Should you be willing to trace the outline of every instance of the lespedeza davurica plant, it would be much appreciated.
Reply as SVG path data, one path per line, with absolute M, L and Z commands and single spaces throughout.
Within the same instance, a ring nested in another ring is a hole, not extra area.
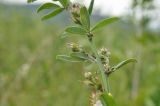
M 136 60 L 134 59 L 128 59 L 124 61 L 123 61 L 116 65 L 112 67 L 111 67 L 109 62 L 110 58 L 110 52 L 105 48 L 103 48 L 99 50 L 96 49 L 94 42 L 94 37 L 95 35 L 93 33 L 94 31 L 103 27 L 120 19 L 116 17 L 114 17 L 105 19 L 99 22 L 94 26 L 92 27 L 90 23 L 90 16 L 91 16 L 94 4 L 94 0 L 91 0 L 90 4 L 88 8 L 84 5 L 77 3 L 73 3 L 69 0 L 53 0 L 53 2 L 45 3 L 41 6 L 38 8 L 37 12 L 48 9 L 53 10 L 52 12 L 42 17 L 42 21 L 53 17 L 59 14 L 63 11 L 67 11 L 70 15 L 75 25 L 73 26 L 67 27 L 62 35 L 62 36 L 71 34 L 84 35 L 90 44 L 91 52 L 93 54 L 87 53 L 84 47 L 77 43 L 72 43 L 68 44 L 72 51 L 70 55 L 69 56 L 65 55 L 59 55 L 58 54 L 57 59 L 64 60 L 70 62 L 84 62 L 88 61 L 88 62 L 96 64 L 100 68 L 96 72 L 92 72 L 92 71 L 84 73 L 84 79 L 83 83 L 87 85 L 91 93 L 90 100 L 90 105 L 93 106 L 116 106 L 115 102 L 110 92 L 109 84 L 108 79 L 109 78 L 111 74 L 124 65 L 130 62 L 136 62 Z M 28 0 L 28 4 L 29 3 L 36 1 L 37 0 Z M 60 5 L 55 4 L 57 1 Z

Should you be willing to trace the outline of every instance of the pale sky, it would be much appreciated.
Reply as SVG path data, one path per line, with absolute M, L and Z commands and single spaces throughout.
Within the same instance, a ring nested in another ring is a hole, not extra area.
M 127 8 L 128 8 L 131 1 L 132 0 L 95 0 L 95 5 L 96 9 L 100 9 L 101 14 L 106 15 L 104 14 L 109 14 L 117 16 L 121 15 L 126 12 Z M 19 4 L 26 3 L 27 0 L 1 0 L 3 1 L 13 3 Z M 52 0 L 39 0 L 35 3 L 39 3 L 51 1 Z M 90 0 L 83 0 L 87 3 L 85 4 L 89 4 Z M 70 0 L 73 1 L 77 1 L 75 0 Z
M 117 16 L 124 15 L 127 11 L 128 13 L 128 10 L 132 0 L 95 0 L 95 5 L 96 9 L 100 10 L 100 14 L 105 15 L 109 14 L 112 15 Z M 27 0 L 0 0 L 1 1 L 13 3 L 20 4 L 26 4 L 27 2 Z M 51 0 L 38 0 L 34 3 L 39 3 L 53 1 Z M 90 2 L 90 0 L 70 0 L 73 1 L 85 1 L 86 4 L 89 4 Z M 157 5 L 160 9 L 160 0 L 154 0 L 156 1 L 155 4 L 157 4 Z M 159 9 L 158 10 L 159 12 Z

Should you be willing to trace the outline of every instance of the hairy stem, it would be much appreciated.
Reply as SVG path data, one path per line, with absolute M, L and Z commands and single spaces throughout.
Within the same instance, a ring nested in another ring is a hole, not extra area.
M 109 94 L 109 83 L 107 79 L 109 78 L 105 75 L 105 73 L 104 68 L 101 61 L 96 49 L 95 44 L 93 42 L 93 38 L 90 42 L 90 45 L 92 50 L 96 57 L 97 61 L 96 61 L 98 65 L 101 75 L 102 85 L 105 92 L 106 90 Z

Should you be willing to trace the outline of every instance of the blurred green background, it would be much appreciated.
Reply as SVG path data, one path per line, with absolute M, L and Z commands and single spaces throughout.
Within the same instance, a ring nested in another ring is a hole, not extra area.
M 56 60 L 56 55 L 61 54 L 67 54 L 70 52 L 66 47 L 67 42 L 78 42 L 89 50 L 87 41 L 82 36 L 72 36 L 62 39 L 59 36 L 63 31 L 65 27 L 71 24 L 70 17 L 64 13 L 53 19 L 41 22 L 40 16 L 36 12 L 37 6 L 9 5 L 0 4 L 0 106 L 89 106 L 89 92 L 85 86 L 79 81 L 84 79 L 83 72 L 86 71 L 96 70 L 97 67 L 86 66 L 81 63 L 69 63 Z M 136 26 L 132 16 L 123 16 L 122 20 L 107 27 L 95 33 L 95 36 L 97 48 L 105 47 L 109 49 L 111 53 L 111 65 L 113 65 L 128 58 L 136 58 L 139 62 L 136 64 L 130 64 L 122 68 L 110 77 L 111 92 L 119 106 L 160 106 L 160 32 L 146 28 L 146 24 L 139 24 L 141 30 Z M 105 17 L 103 17 L 96 15 L 92 18 L 93 23 Z

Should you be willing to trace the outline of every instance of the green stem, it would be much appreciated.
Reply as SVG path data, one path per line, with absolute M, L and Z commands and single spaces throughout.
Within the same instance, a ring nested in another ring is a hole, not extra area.
M 98 65 L 101 75 L 102 81 L 102 85 L 104 89 L 105 92 L 106 90 L 109 94 L 109 83 L 107 79 L 107 76 L 105 74 L 104 68 L 101 61 L 96 49 L 95 44 L 93 42 L 93 38 L 91 42 L 90 40 L 90 44 L 91 48 L 97 59 L 97 61 L 96 61 Z
M 109 78 L 107 76 L 106 80 L 107 78 L 107 85 L 108 93 L 110 93 L 110 89 Z

